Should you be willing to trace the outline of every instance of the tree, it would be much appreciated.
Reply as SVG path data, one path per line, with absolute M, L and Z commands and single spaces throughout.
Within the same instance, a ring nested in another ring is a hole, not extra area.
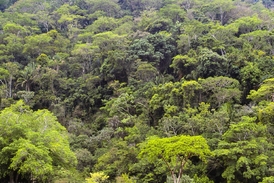
M 114 179 L 118 176 L 124 173 L 128 173 L 128 172 L 133 165 L 133 164 L 137 162 L 137 148 L 131 145 L 131 146 L 125 141 L 114 141 L 117 139 L 113 139 L 112 141 L 113 145 L 111 144 L 114 147 L 111 147 L 108 151 L 98 158 L 98 162 L 96 163 L 94 167 L 95 171 L 103 171 L 108 175 L 110 179 Z M 117 131 L 119 130 L 118 128 Z
M 119 183 L 135 183 L 138 182 L 134 179 L 128 176 L 130 175 L 127 174 L 122 174 L 121 176 L 116 178 L 116 182 Z
M 238 27 L 238 32 L 237 34 L 239 35 L 244 34 L 260 29 L 262 26 L 262 20 L 256 16 L 250 16 L 246 17 L 242 17 L 236 20 L 233 24 L 236 24 Z
M 116 19 L 112 17 L 109 17 L 102 16 L 98 17 L 98 19 L 94 21 L 91 25 L 87 26 L 86 30 L 93 32 L 94 32 L 94 34 L 100 33 L 102 32 L 111 31 L 117 27 L 117 23 L 118 23 L 117 19 Z
M 261 80 L 262 75 L 263 75 L 261 70 L 258 67 L 258 63 L 251 62 L 247 62 L 246 66 L 242 67 L 240 71 L 240 75 L 242 83 L 244 94 L 243 92 L 244 97 L 247 96 L 250 91 L 251 90 L 257 87 L 259 83 Z
M 209 23 L 205 24 L 199 21 L 195 20 L 187 21 L 183 22 L 181 27 L 180 27 L 182 34 L 178 36 L 179 40 L 177 40 L 178 46 L 177 44 L 178 51 L 182 54 L 186 54 L 191 48 L 196 49 L 197 47 L 198 39 L 210 31 L 212 24 L 213 23 Z
M 9 101 L 10 100 L 14 97 L 13 90 L 15 87 L 13 83 L 14 80 L 18 72 L 18 66 L 16 63 L 12 62 L 6 62 L 8 63 L 4 63 L 0 69 L 0 81 L 1 85 L 0 94 L 0 98 L 1 102 L 0 103 L 2 104 Z
M 257 114 L 258 120 L 258 121 L 262 123 L 268 127 L 267 129 L 270 134 L 273 135 L 274 133 L 274 123 L 273 125 L 274 117 L 274 102 L 262 101 L 261 101 L 258 106 L 255 106 L 254 108 Z
M 163 0 L 145 0 L 147 1 L 141 0 L 130 0 L 132 1 L 124 0 L 119 0 L 118 3 L 120 4 L 121 8 L 125 10 L 129 10 L 132 15 L 137 16 L 144 11 L 147 10 L 157 9 L 157 10 L 162 7 L 163 3 Z
M 66 3 L 63 4 L 63 5 L 59 7 L 56 11 L 52 12 L 53 16 L 51 16 L 51 20 L 52 19 L 55 21 L 52 24 L 58 31 L 63 32 L 67 34 L 69 38 L 74 38 L 73 32 L 76 30 L 78 31 L 77 27 L 81 27 L 81 25 L 77 25 L 79 21 L 84 19 L 84 18 L 80 9 L 78 6 Z
M 95 65 L 93 62 L 92 64 L 93 60 L 96 64 L 96 59 L 98 60 L 98 56 L 96 57 L 96 52 L 98 49 L 98 47 L 97 46 L 93 46 L 87 43 L 88 44 L 76 44 L 74 49 L 71 52 L 72 56 L 74 56 L 70 59 L 75 60 L 73 59 L 78 60 L 78 63 L 81 64 L 82 68 L 82 74 L 86 73 L 93 69 L 93 70 L 95 69 L 91 67 Z M 98 63 L 97 64 L 98 66 Z
M 174 183 L 180 183 L 183 173 L 185 167 L 188 161 L 193 157 L 197 157 L 203 161 L 206 161 L 206 158 L 211 155 L 211 152 L 208 145 L 206 140 L 201 136 L 187 136 L 181 135 L 183 136 L 176 136 L 164 138 L 160 138 L 155 136 L 150 137 L 147 141 L 141 144 L 141 150 L 139 154 L 139 158 L 146 158 L 149 162 L 153 162 L 160 158 L 165 163 L 167 168 L 170 172 Z
M 163 17 L 166 18 L 170 18 L 174 24 L 178 21 L 178 22 L 182 22 L 185 18 L 185 14 L 186 14 L 179 5 L 175 4 L 170 4 L 168 5 L 167 5 L 163 7 L 159 10 L 159 14 Z
M 252 45 L 254 50 L 262 50 L 270 54 L 274 53 L 273 52 L 272 44 L 273 42 L 273 34 L 268 30 L 256 30 L 249 33 L 243 34 L 239 37 L 243 38 L 243 41 L 247 41 Z
M 198 61 L 198 65 L 196 69 L 196 77 L 198 78 L 200 77 L 205 78 L 215 76 L 226 76 L 228 73 L 228 68 L 229 66 L 226 58 L 211 50 L 206 48 L 202 48 L 199 54 Z
M 252 99 L 254 101 L 258 101 L 265 100 L 274 102 L 274 88 L 273 84 L 274 82 L 274 78 L 270 78 L 263 81 L 263 82 L 257 91 L 256 90 L 252 90 L 250 91 L 250 95 L 247 96 L 247 98 Z
M 157 69 L 150 64 L 151 63 L 143 62 L 137 62 L 138 66 L 136 72 L 135 71 L 135 76 L 139 81 L 148 82 L 154 79 L 155 79 L 158 74 Z
M 203 102 L 206 98 L 206 101 L 210 102 L 212 106 L 216 106 L 218 107 L 227 102 L 233 103 L 234 102 L 240 102 L 241 92 L 239 89 L 239 82 L 235 79 L 227 77 L 221 76 L 218 77 L 209 77 L 205 79 L 199 79 L 199 83 L 200 83 L 203 89 Z
M 209 1 L 205 3 L 202 1 L 199 2 L 203 2 L 201 9 L 201 10 L 207 17 L 213 21 L 214 20 L 219 20 L 222 25 L 226 23 L 229 17 L 228 18 L 229 13 L 233 7 L 233 1 L 217 0 L 213 0 L 215 1 Z
M 210 49 L 219 53 L 223 56 L 227 53 L 226 52 L 227 48 L 235 42 L 235 35 L 238 31 L 238 26 L 235 24 L 229 24 L 225 26 L 219 25 L 221 24 L 215 23 L 217 24 L 212 25 L 212 27 L 208 34 L 204 36 L 200 39 L 204 45 Z
M 251 183 L 259 182 L 264 177 L 271 175 L 272 170 L 271 169 L 273 163 L 273 159 L 272 159 L 274 151 L 273 149 L 274 147 L 268 136 L 267 130 L 267 126 L 260 123 L 255 123 L 256 117 L 251 118 L 247 116 L 243 116 L 241 121 L 237 124 L 232 124 L 229 129 L 225 132 L 223 136 L 223 140 L 218 143 L 218 148 L 214 152 L 216 158 L 217 158 L 220 165 L 225 168 L 221 176 L 226 179 L 228 183 L 234 182 Z
M 130 45 L 129 49 L 130 59 L 132 60 L 141 59 L 142 61 L 146 61 L 152 63 L 162 74 L 168 68 L 170 64 L 175 51 L 174 40 L 170 34 L 163 32 L 160 33 L 152 34 L 144 38 L 134 40 L 132 44 Z
M 120 13 L 121 8 L 120 7 L 116 2 L 117 1 L 101 0 L 85 0 L 84 3 L 81 3 L 80 8 L 83 9 L 87 10 L 87 14 L 91 14 L 97 11 L 101 11 L 105 13 L 107 16 L 112 17 L 119 17 L 121 13 Z
M 60 7 L 64 2 L 65 1 L 56 0 L 58 1 L 53 2 L 46 0 L 47 1 L 39 0 L 27 0 L 23 2 L 17 0 L 8 10 L 13 13 L 19 12 L 19 13 L 23 15 L 23 14 L 27 13 L 31 14 L 35 14 L 40 11 L 42 11 L 48 8 L 48 9 L 53 10 Z M 14 1 L 16 0 L 11 0 Z
M 183 106 L 189 105 L 195 103 L 195 101 L 194 97 L 197 96 L 197 91 L 201 90 L 202 88 L 202 87 L 197 81 L 191 80 L 189 81 L 184 81 L 181 86 L 183 90 L 183 96 L 184 100 L 183 102 Z
M 169 66 L 175 69 L 174 70 L 177 74 L 178 75 L 178 79 L 181 79 L 183 77 L 187 78 L 191 77 L 191 73 L 195 68 L 196 65 L 197 67 L 197 59 L 193 58 L 194 57 L 190 57 L 187 55 L 176 55 L 173 59 L 172 64 Z
M 8 90 L 8 97 L 11 98 L 13 93 L 12 92 L 13 86 L 14 74 L 15 76 L 17 72 L 18 74 L 18 66 L 17 64 L 12 62 L 8 62 L 8 63 L 3 64 L 4 68 L 8 71 L 8 78 L 5 78 L 5 82 L 7 86 Z
M 68 51 L 67 48 L 69 45 L 70 41 L 64 37 L 59 33 L 55 30 L 54 30 L 49 31 L 49 32 L 41 34 L 28 36 L 25 38 L 25 42 L 24 46 L 23 53 L 28 56 L 32 59 L 36 59 L 39 55 L 44 54 L 45 54 L 50 57 L 52 57 L 57 54 L 59 53 L 63 53 Z
M 69 170 L 76 165 L 76 158 L 74 153 L 70 149 L 68 139 L 68 134 L 65 128 L 59 124 L 56 117 L 47 110 L 43 110 L 33 111 L 20 100 L 15 104 L 14 104 L 0 112 L 0 135 L 1 133 L 0 142 L 0 177 L 5 178 L 9 177 L 11 183 L 17 183 L 24 179 L 30 181 L 39 181 L 39 182 L 52 180 L 61 170 Z
M 108 178 L 108 176 L 103 173 L 105 172 L 96 172 L 94 173 L 90 173 L 91 177 L 86 179 L 87 183 L 101 183 L 105 182 Z
M 0 55 L 0 59 L 1 61 L 10 62 L 16 61 L 22 63 L 25 59 L 25 57 L 22 52 L 23 50 L 23 46 L 24 38 L 29 32 L 29 30 L 22 26 L 14 23 L 5 23 L 7 24 L 3 24 L 3 31 L 4 33 L 3 44 L 0 45 L 5 47 L 1 48 Z
M 274 176 L 269 176 L 271 177 L 264 177 L 262 181 L 262 182 L 259 183 L 270 183 L 274 181 Z
M 40 68 L 39 66 L 36 66 L 36 64 L 32 62 L 33 63 L 30 63 L 26 66 L 24 68 L 19 74 L 19 76 L 17 80 L 18 83 L 21 84 L 22 88 L 25 84 L 25 91 L 30 91 L 31 89 L 31 85 L 35 80 L 38 76 Z

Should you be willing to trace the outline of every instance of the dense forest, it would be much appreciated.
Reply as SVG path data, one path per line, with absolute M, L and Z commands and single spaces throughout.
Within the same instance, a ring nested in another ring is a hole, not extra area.
M 270 0 L 99 0 L 0 0 L 0 183 L 31 183 L 35 182 L 76 183 L 173 183 L 274 183 L 274 1 Z

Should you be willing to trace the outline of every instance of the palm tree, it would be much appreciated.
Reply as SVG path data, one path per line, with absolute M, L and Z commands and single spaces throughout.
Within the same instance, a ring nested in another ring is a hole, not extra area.
M 39 74 L 40 66 L 35 66 L 37 65 L 34 62 L 30 63 L 26 66 L 24 68 L 19 74 L 19 77 L 17 81 L 19 85 L 20 83 L 22 88 L 23 87 L 25 86 L 25 91 L 30 91 L 31 89 L 31 85 L 39 75 L 37 74 Z

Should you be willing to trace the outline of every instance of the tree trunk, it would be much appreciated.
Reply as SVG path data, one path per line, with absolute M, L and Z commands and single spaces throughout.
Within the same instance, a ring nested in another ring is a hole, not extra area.
M 174 174 L 172 175 L 174 183 L 178 183 L 176 177 L 176 175 Z
M 11 172 L 9 176 L 10 176 L 10 178 L 9 183 L 15 183 L 14 178 L 14 172 Z
M 9 98 L 13 97 L 12 96 L 12 76 L 10 76 L 9 81 Z
M 18 183 L 19 176 L 18 172 L 16 175 L 15 182 L 16 183 Z

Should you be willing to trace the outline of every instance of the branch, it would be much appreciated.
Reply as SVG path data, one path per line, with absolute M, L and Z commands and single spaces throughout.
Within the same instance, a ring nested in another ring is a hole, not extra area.
M 170 171 L 171 174 L 173 178 L 175 178 L 174 175 L 175 177 L 174 172 L 171 168 L 169 164 L 162 154 L 160 155 L 167 166 Z
M 191 155 L 190 154 L 185 158 L 180 158 L 181 162 L 181 166 L 179 172 L 178 179 L 179 181 L 182 176 L 183 172 L 183 168 L 185 165 L 187 161 L 190 157 Z

